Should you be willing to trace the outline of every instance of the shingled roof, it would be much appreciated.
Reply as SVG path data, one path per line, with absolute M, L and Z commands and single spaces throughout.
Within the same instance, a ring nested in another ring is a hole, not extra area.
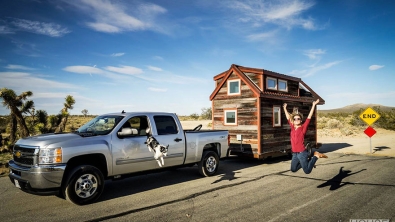
M 320 99 L 320 105 L 325 104 L 325 100 L 324 100 L 316 93 L 305 83 L 299 78 L 263 69 L 246 67 L 240 66 L 233 63 L 230 68 L 226 71 L 225 71 L 213 77 L 214 81 L 216 81 L 222 78 L 222 80 L 216 87 L 213 92 L 210 96 L 210 100 L 212 101 L 232 73 L 235 73 L 252 91 L 256 97 L 270 98 L 297 101 L 307 102 L 311 102 L 313 98 L 306 96 L 296 96 L 285 93 L 277 92 L 265 91 L 258 86 L 250 79 L 246 73 L 250 73 L 258 75 L 261 75 L 299 82 L 299 84 L 306 88 L 312 95 L 314 99 Z

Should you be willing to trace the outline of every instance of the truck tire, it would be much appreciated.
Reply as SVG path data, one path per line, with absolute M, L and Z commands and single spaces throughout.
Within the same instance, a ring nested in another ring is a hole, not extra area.
M 205 151 L 202 156 L 202 158 L 200 162 L 198 164 L 199 173 L 202 175 L 207 177 L 212 176 L 217 172 L 219 165 L 219 159 L 218 154 L 212 151 Z
M 101 171 L 97 168 L 93 166 L 87 165 L 83 165 L 77 167 L 72 170 L 64 191 L 66 199 L 71 202 L 78 205 L 83 205 L 91 203 L 95 201 L 99 198 L 102 193 L 104 189 L 104 177 Z

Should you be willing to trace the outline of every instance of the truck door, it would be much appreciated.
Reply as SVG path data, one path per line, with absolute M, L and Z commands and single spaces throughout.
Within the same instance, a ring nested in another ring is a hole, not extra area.
M 123 127 L 128 127 L 137 130 L 137 134 L 125 137 L 114 136 L 112 141 L 113 165 L 113 174 L 116 175 L 135 172 L 159 168 L 156 162 L 154 158 L 154 154 L 150 152 L 145 143 L 147 138 L 146 134 L 146 130 L 149 125 L 149 120 L 147 116 L 134 116 L 127 120 L 120 129 L 121 131 Z
M 184 135 L 181 129 L 177 126 L 176 122 L 172 116 L 168 115 L 154 115 L 153 117 L 156 127 L 157 135 L 153 135 L 160 144 L 164 146 L 168 146 L 167 156 L 164 159 L 164 167 L 179 165 L 183 164 L 185 155 L 185 140 Z

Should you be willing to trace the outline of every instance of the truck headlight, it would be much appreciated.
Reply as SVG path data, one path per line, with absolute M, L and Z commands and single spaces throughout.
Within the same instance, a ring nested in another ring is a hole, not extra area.
M 39 164 L 45 164 L 58 163 L 62 163 L 62 149 L 60 148 L 43 148 L 45 149 L 40 149 L 39 156 Z

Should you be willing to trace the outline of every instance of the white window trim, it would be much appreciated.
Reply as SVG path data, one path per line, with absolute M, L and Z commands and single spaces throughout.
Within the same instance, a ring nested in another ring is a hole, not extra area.
M 273 106 L 273 127 L 277 127 L 281 126 L 281 107 L 279 106 Z M 278 123 L 275 122 L 276 109 L 277 110 L 278 110 L 277 114 L 278 116 L 277 115 L 278 119 Z
M 236 109 L 234 110 L 224 110 L 224 125 L 237 125 L 238 120 L 237 117 L 238 117 L 237 115 L 237 111 Z M 227 113 L 230 112 L 234 112 L 235 114 L 235 123 L 228 123 L 227 120 Z
M 227 83 L 227 90 L 228 88 L 227 93 L 229 95 L 240 95 L 241 93 L 241 84 L 240 79 L 235 79 L 237 80 L 228 80 Z M 239 92 L 235 93 L 231 93 L 230 90 L 230 83 L 232 82 L 238 82 L 239 90 Z
M 277 90 L 277 79 L 276 78 L 268 77 L 266 79 L 266 88 L 269 89 L 273 90 Z M 275 81 L 275 87 L 269 87 L 269 80 L 271 80 Z
M 286 85 L 286 89 L 280 89 L 280 88 L 277 90 L 281 91 L 288 92 L 288 84 L 286 80 L 284 80 L 278 79 L 278 82 L 284 82 Z

